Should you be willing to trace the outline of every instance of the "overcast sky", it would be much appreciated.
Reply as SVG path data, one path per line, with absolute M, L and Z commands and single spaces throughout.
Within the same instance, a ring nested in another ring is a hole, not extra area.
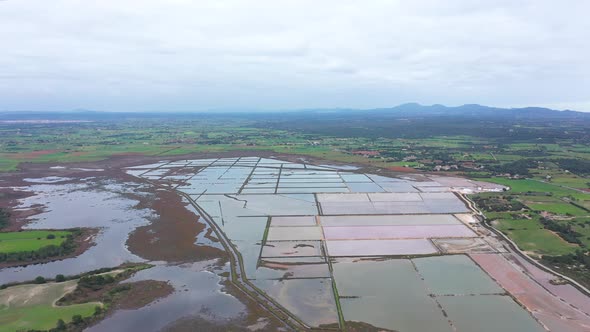
M 423 1 L 267 0 L 263 1 L 103 0 L 0 0 L 0 110 L 69 110 L 79 108 L 110 111 L 243 109 L 360 108 L 388 107 L 407 102 L 454 105 L 473 103 L 504 107 L 537 106 L 590 111 L 590 1 L 519 0 L 495 1 Z

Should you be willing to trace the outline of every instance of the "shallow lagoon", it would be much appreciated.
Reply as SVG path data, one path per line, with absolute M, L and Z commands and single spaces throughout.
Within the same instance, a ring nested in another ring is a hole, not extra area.
M 126 191 L 133 191 L 138 189 L 140 185 L 129 183 L 125 184 L 103 183 L 95 183 L 90 182 L 83 184 L 72 184 L 34 185 L 27 188 L 36 195 L 20 200 L 19 209 L 25 209 L 39 205 L 44 206 L 43 212 L 32 217 L 33 221 L 25 227 L 31 229 L 90 227 L 96 227 L 101 229 L 99 234 L 95 240 L 96 244 L 79 256 L 49 263 L 2 269 L 0 273 L 0 284 L 19 281 L 31 280 L 38 276 L 53 278 L 57 274 L 72 275 L 104 267 L 112 267 L 117 266 L 127 261 L 134 262 L 140 262 L 144 260 L 128 251 L 125 244 L 129 233 L 137 227 L 148 224 L 153 215 L 151 210 L 134 208 L 138 202 L 123 195 Z
M 131 331 L 139 331 L 152 332 L 159 331 L 169 324 L 182 318 L 191 317 L 200 317 L 210 321 L 217 321 L 222 322 L 233 319 L 238 319 L 246 312 L 246 306 L 234 297 L 225 293 L 221 284 L 221 279 L 214 270 L 215 261 L 204 262 L 175 266 L 161 265 L 139 272 L 127 281 L 131 282 L 145 280 L 155 280 L 168 281 L 175 289 L 174 293 L 145 307 L 132 310 L 119 310 L 96 325 L 86 330 L 92 332 Z

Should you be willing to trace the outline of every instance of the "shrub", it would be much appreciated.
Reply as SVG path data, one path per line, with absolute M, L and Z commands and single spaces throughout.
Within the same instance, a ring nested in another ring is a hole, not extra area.
M 58 331 L 62 331 L 66 330 L 66 326 L 65 322 L 62 319 L 58 319 L 57 323 L 56 328 Z
M 103 313 L 101 312 L 103 311 L 101 306 L 96 306 L 94 311 L 94 315 L 97 316 Z
M 83 319 L 81 315 L 76 315 L 72 316 L 72 323 L 76 325 L 79 325 L 83 323 Z
M 8 222 L 10 217 L 10 213 L 4 209 L 0 208 L 0 229 L 4 228 L 4 227 L 8 226 Z

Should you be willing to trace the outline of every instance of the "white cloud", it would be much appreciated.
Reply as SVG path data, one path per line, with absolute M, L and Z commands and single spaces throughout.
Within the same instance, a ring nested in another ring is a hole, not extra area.
M 241 108 L 384 107 L 410 101 L 451 104 L 478 103 L 501 106 L 524 105 L 563 105 L 563 109 L 590 106 L 590 61 L 589 22 L 590 2 L 584 0 L 560 2 L 545 0 L 513 1 L 368 1 L 190 1 L 159 1 L 9 0 L 0 2 L 0 109 L 67 109 L 80 107 L 105 110 L 200 110 L 212 108 Z

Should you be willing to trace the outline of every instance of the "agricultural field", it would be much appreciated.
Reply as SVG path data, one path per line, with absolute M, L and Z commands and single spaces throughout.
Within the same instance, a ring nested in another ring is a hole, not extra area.
M 590 200 L 590 194 L 552 183 L 543 182 L 533 179 L 508 179 L 495 177 L 483 179 L 508 186 L 511 189 L 503 193 L 492 193 L 480 194 L 473 198 L 479 204 L 490 223 L 514 241 L 520 249 L 532 256 L 547 262 L 563 273 L 586 283 L 588 282 L 586 277 L 590 271 L 590 266 L 584 258 L 587 254 L 590 243 L 590 229 L 589 224 L 590 212 L 585 206 Z
M 585 143 L 584 123 L 568 122 L 569 132 L 556 135 L 557 129 L 540 122 L 516 123 L 506 120 L 496 120 L 485 127 L 469 127 L 461 121 L 446 122 L 443 117 L 428 133 L 411 132 L 408 124 L 401 126 L 384 115 L 373 115 L 394 127 L 395 131 L 383 131 L 383 124 L 364 122 L 351 113 L 349 119 L 364 126 L 345 130 L 329 121 L 330 117 L 319 114 L 316 123 L 296 114 L 286 115 L 284 119 L 262 115 L 254 117 L 235 114 L 209 115 L 197 118 L 181 115 L 178 120 L 146 118 L 121 121 L 115 121 L 109 118 L 99 118 L 87 123 L 46 125 L 40 124 L 24 127 L 20 125 L 5 125 L 0 127 L 0 166 L 4 170 L 16 170 L 20 162 L 57 162 L 96 161 L 118 155 L 137 154 L 171 157 L 193 153 L 219 153 L 242 150 L 293 154 L 373 167 L 413 171 L 446 171 L 509 186 L 527 208 L 540 214 L 562 217 L 586 217 L 590 206 L 590 193 L 586 193 L 590 180 L 584 172 L 583 164 L 570 162 L 574 160 L 590 160 L 590 150 Z M 425 120 L 419 129 L 431 128 L 429 122 Z M 510 131 L 511 138 L 500 135 L 501 131 Z M 467 129 L 464 134 L 456 135 L 458 128 Z M 545 195 L 551 196 L 549 200 L 540 199 Z M 571 171 L 559 166 L 566 164 Z M 408 123 L 415 122 L 409 117 Z
M 41 248 L 51 245 L 59 246 L 67 239 L 68 235 L 72 235 L 72 232 L 66 231 L 21 231 L 19 232 L 8 232 L 0 233 L 0 253 L 11 253 L 29 251 L 35 251 Z
M 526 251 L 535 256 L 546 255 L 559 255 L 572 253 L 582 248 L 577 244 L 568 242 L 559 236 L 559 234 L 546 228 L 540 221 L 540 215 L 532 211 L 509 211 L 507 212 L 485 212 L 488 219 L 492 221 L 492 225 L 515 241 L 522 250 Z
M 88 122 L 74 123 L 0 124 L 0 165 L 6 180 L 13 175 L 44 169 L 53 175 L 62 174 L 62 183 L 48 184 L 28 175 L 16 185 L 35 188 L 36 202 L 48 206 L 39 230 L 0 234 L 0 253 L 32 252 L 51 245 L 61 247 L 69 231 L 44 231 L 59 225 L 87 227 L 89 222 L 102 230 L 96 245 L 82 255 L 47 265 L 8 269 L 0 274 L 5 282 L 34 279 L 38 274 L 51 278 L 58 273 L 75 274 L 105 266 L 117 266 L 123 260 L 142 261 L 190 262 L 182 266 L 159 266 L 142 273 L 141 282 L 170 280 L 177 291 L 169 299 L 178 313 L 161 324 L 168 324 L 190 313 L 183 311 L 217 302 L 230 317 L 242 311 L 218 287 L 229 278 L 259 304 L 292 318 L 291 324 L 319 328 L 354 328 L 358 324 L 414 330 L 472 328 L 484 319 L 503 320 L 507 329 L 540 329 L 524 303 L 531 303 L 517 291 L 507 296 L 510 280 L 487 276 L 499 272 L 484 264 L 490 260 L 511 270 L 507 262 L 517 255 L 480 231 L 465 198 L 470 197 L 486 217 L 485 227 L 502 232 L 530 257 L 583 284 L 589 286 L 590 198 L 585 160 L 590 158 L 584 126 L 572 121 L 567 132 L 557 127 L 495 119 L 473 126 L 473 121 L 397 119 L 377 116 L 372 123 L 354 115 L 331 119 L 321 114 L 313 121 L 293 114 L 283 117 L 228 115 L 161 117 L 154 115 L 128 115 L 116 119 L 94 115 Z M 164 326 L 151 319 L 165 304 L 160 303 L 101 319 L 94 331 L 121 329 L 155 330 Z M 190 264 L 230 254 L 236 264 L 212 273 Z M 3 321 L 13 325 L 12 317 L 59 315 L 52 306 L 27 308 L 25 314 L 16 306 Z M 564 327 L 560 317 L 539 317 L 556 331 L 576 331 L 576 327 Z M 158 215 L 167 217 L 166 227 L 145 219 L 152 212 L 138 212 L 145 207 L 158 208 Z M 417 321 L 399 313 L 406 308 L 430 313 L 431 320 Z M 355 284 L 353 274 L 371 275 L 371 284 L 388 291 L 377 295 L 372 286 Z M 96 306 L 82 307 L 63 315 L 67 324 L 73 315 L 92 317 Z M 508 306 L 513 309 L 496 317 L 476 317 L 477 312 L 499 312 Z M 392 287 L 389 279 L 402 276 L 408 288 Z M 72 294 L 58 309 L 80 305 Z M 395 313 L 371 311 L 374 306 L 397 308 Z M 557 291 L 570 301 L 569 283 Z M 48 319 L 45 325 L 23 327 L 44 329 L 56 326 Z M 184 211 L 188 201 L 200 216 Z M 147 289 L 166 295 L 161 284 Z M 544 302 L 558 308 L 559 303 L 543 297 Z M 282 324 L 269 320 L 269 330 Z M 175 190 L 148 189 L 151 185 Z M 564 324 L 578 324 L 584 317 Z M 450 271 L 435 278 L 439 270 Z M 198 322 L 203 329 L 216 329 Z M 536 290 L 540 299 L 546 291 Z M 94 302 L 108 303 L 97 297 Z

